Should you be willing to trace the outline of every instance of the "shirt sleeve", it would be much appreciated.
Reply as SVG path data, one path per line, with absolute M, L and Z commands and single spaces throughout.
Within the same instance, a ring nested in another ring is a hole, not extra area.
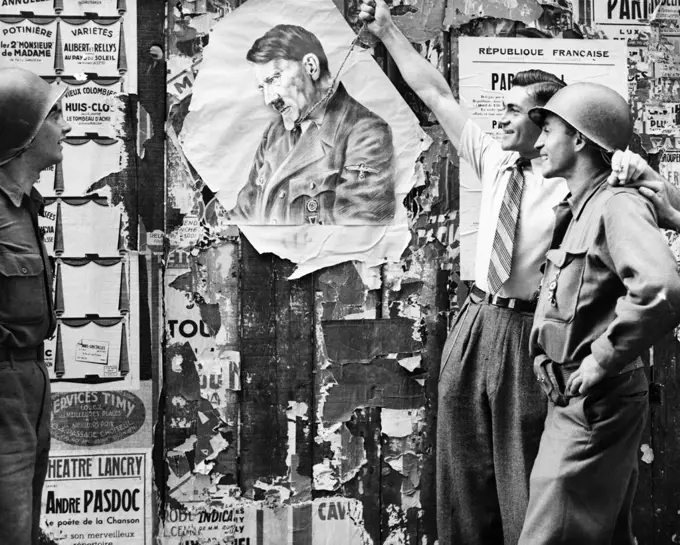
M 604 235 L 595 243 L 602 246 L 600 255 L 606 266 L 615 272 L 624 284 L 625 294 L 618 299 L 615 310 L 615 318 L 608 326 L 605 332 L 591 344 L 591 352 L 601 366 L 613 372 L 620 369 L 671 330 L 680 320 L 680 280 L 675 259 L 658 227 L 652 206 L 640 197 L 629 193 L 618 193 L 607 201 L 603 214 Z
M 469 119 L 464 126 L 460 141 L 458 152 L 460 157 L 473 168 L 477 177 L 483 184 L 485 179 L 496 179 L 496 175 L 484 177 L 484 174 L 492 169 L 497 170 L 500 166 L 507 154 L 501 147 L 500 143 L 492 137 L 484 132 L 473 120 Z

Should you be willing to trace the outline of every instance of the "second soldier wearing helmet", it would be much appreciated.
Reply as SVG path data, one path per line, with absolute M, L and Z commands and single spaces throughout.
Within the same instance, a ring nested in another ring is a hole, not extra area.
M 611 154 L 626 147 L 633 131 L 629 109 L 623 97 L 603 85 L 580 82 L 561 89 L 543 108 L 534 108 L 529 115 L 543 129 L 535 145 L 541 157 L 544 177 L 564 176 L 571 194 L 555 208 L 556 224 L 546 262 L 530 341 L 535 373 L 549 399 L 545 428 L 530 479 L 529 504 L 519 544 L 526 545 L 538 543 L 589 544 L 611 543 L 632 545 L 631 509 L 637 481 L 637 453 L 648 409 L 648 385 L 640 355 L 680 321 L 680 283 L 675 260 L 658 228 L 654 207 L 635 189 L 611 186 L 607 181 L 611 174 Z
M 43 341 L 53 333 L 55 325 L 51 293 L 51 269 L 36 217 L 43 206 L 43 199 L 34 187 L 42 170 L 62 161 L 62 142 L 70 128 L 61 115 L 60 98 L 64 89 L 51 86 L 35 74 L 19 68 L 0 69 L 0 544 L 24 545 L 37 544 L 42 490 L 47 471 L 50 440 L 50 384 L 43 356 Z

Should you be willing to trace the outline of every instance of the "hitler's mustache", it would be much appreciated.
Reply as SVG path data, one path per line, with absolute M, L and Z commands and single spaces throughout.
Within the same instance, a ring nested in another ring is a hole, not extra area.
M 275 99 L 270 105 L 280 113 L 282 113 L 283 109 L 285 109 L 285 104 L 282 98 L 278 97 L 280 98 Z

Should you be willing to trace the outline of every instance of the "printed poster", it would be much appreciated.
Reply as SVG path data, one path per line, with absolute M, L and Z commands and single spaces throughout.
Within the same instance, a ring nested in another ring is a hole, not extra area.
M 37 16 L 49 16 L 53 15 L 72 16 L 81 16 L 89 14 L 96 14 L 100 17 L 109 17 L 122 15 L 133 7 L 134 2 L 129 0 L 14 0 L 0 0 L 0 15 L 11 15 L 20 13 L 31 13 Z
M 500 139 L 501 133 L 498 123 L 503 114 L 504 102 L 504 93 L 510 89 L 513 74 L 523 70 L 538 69 L 553 73 L 568 84 L 581 81 L 595 82 L 609 86 L 624 96 L 628 98 L 627 67 L 627 51 L 625 42 L 610 40 L 577 40 L 518 38 L 513 39 L 480 37 L 461 37 L 459 42 L 460 54 L 459 72 L 461 105 L 468 110 L 473 121 L 494 138 Z M 474 278 L 481 185 L 470 166 L 461 160 L 460 169 L 460 211 L 461 277 L 467 281 Z
M 218 503 L 208 509 L 203 502 L 184 502 L 185 511 L 170 507 L 166 510 L 165 524 L 161 533 L 160 544 L 165 545 L 193 545 L 197 543 L 217 543 L 231 545 L 294 545 L 302 543 L 332 545 L 363 545 L 371 541 L 363 526 L 363 506 L 359 500 L 339 497 L 329 497 L 299 504 L 270 507 L 263 503 L 246 500 L 236 501 L 230 499 L 228 504 L 220 507 Z
M 0 66 L 19 66 L 30 70 L 44 77 L 77 78 L 81 83 L 90 78 L 116 78 L 121 80 L 127 93 L 137 93 L 137 17 L 135 0 L 65 0 L 58 2 L 51 0 L 0 0 Z
M 179 139 L 185 156 L 216 195 L 224 210 L 223 224 L 237 224 L 260 252 L 270 252 L 304 265 L 305 272 L 354 258 L 376 264 L 398 259 L 409 237 L 404 198 L 415 182 L 415 161 L 430 141 L 419 125 L 418 120 L 367 50 L 353 44 L 356 36 L 331 0 L 311 3 L 303 0 L 251 0 L 220 20 L 213 28 L 193 88 L 192 102 Z M 256 56 L 257 62 L 247 61 L 248 51 L 268 48 L 263 43 L 280 35 L 303 42 L 308 55 L 299 61 L 287 61 L 285 67 Z M 301 79 L 290 79 L 295 72 Z
M 151 456 L 149 450 L 133 449 L 124 451 L 120 450 L 93 453 L 87 451 L 51 454 L 45 486 L 43 492 L 41 526 L 47 535 L 59 545 L 75 545 L 81 543 L 92 545 L 150 545 L 154 542 L 151 533 L 151 472 Z
M 141 381 L 139 390 L 134 392 L 125 390 L 81 391 L 52 394 L 52 420 L 51 429 L 53 450 L 61 453 L 95 447 L 97 453 L 103 448 L 148 448 L 152 443 L 153 408 L 154 404 L 151 381 Z

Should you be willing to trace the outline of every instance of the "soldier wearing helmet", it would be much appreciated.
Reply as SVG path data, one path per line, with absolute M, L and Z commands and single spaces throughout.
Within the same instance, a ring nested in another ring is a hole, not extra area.
M 591 83 L 576 83 L 557 92 L 544 107 L 532 109 L 528 114 L 543 129 L 535 145 L 542 159 L 542 173 L 547 178 L 559 176 L 565 178 L 571 194 L 557 206 L 555 227 L 547 258 L 531 335 L 531 348 L 536 376 L 549 399 L 545 428 L 530 479 L 529 504 L 519 544 L 526 545 L 539 543 L 588 544 L 614 543 L 632 545 L 631 508 L 637 481 L 637 453 L 648 409 L 648 386 L 641 355 L 680 321 L 680 282 L 674 257 L 658 227 L 654 207 L 634 188 L 613 186 L 606 182 L 612 173 L 611 158 L 615 151 L 625 149 L 633 131 L 628 104 L 619 94 L 604 86 Z
M 49 85 L 37 75 L 19 68 L 0 69 L 0 544 L 26 545 L 38 543 L 38 529 L 42 490 L 47 470 L 50 439 L 50 384 L 44 361 L 43 341 L 54 332 L 55 324 L 51 293 L 52 272 L 38 223 L 38 217 L 43 207 L 43 199 L 34 187 L 41 171 L 60 162 L 62 158 L 61 143 L 71 127 L 63 120 L 59 103 L 63 90 Z

